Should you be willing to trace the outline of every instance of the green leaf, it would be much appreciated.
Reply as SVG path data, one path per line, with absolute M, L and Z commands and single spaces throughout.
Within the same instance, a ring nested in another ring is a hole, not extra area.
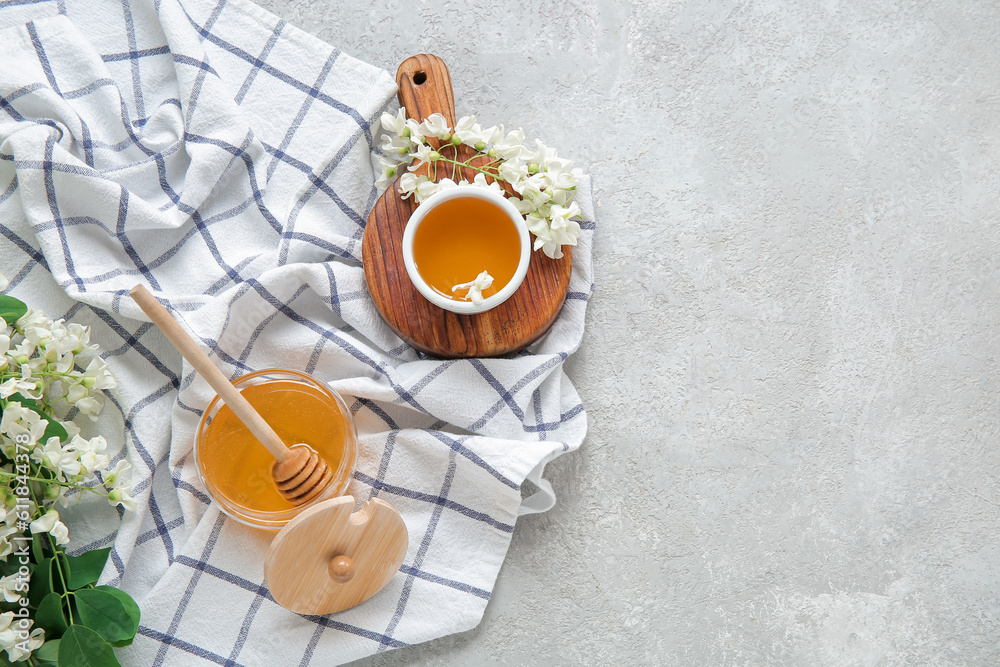
M 10 554 L 5 561 L 0 561 L 0 575 L 7 576 L 18 572 L 22 566 L 20 562 L 20 556 L 16 554 Z M 35 567 L 35 563 L 29 561 L 25 566 L 32 572 Z M 19 540 L 16 545 L 20 546 Z
M 44 597 L 39 604 L 35 616 L 35 623 L 45 629 L 46 637 L 53 638 L 61 636 L 68 629 L 68 622 L 63 609 L 63 600 L 60 594 L 52 592 Z
M 95 631 L 87 627 L 78 624 L 73 626 L 62 636 L 58 651 L 58 663 L 60 667 L 121 667 L 115 656 L 111 646 Z
M 112 646 L 118 647 L 129 646 L 131 644 L 140 621 L 141 613 L 137 603 L 133 600 L 129 594 L 117 588 L 105 585 L 95 587 L 95 590 L 99 590 L 112 595 L 119 599 L 122 603 L 132 622 L 132 634 L 129 638 L 113 642 Z
M 132 645 L 132 639 L 135 638 L 135 633 L 139 628 L 139 619 L 141 615 L 139 607 L 128 593 L 113 586 L 96 586 L 93 590 L 103 591 L 118 598 L 121 602 L 132 621 L 132 626 L 136 629 L 132 631 L 132 636 L 127 639 L 123 639 L 115 642 L 111 642 L 111 645 L 117 647 Z
M 0 316 L 8 325 L 12 325 L 27 312 L 27 307 L 25 303 L 13 297 L 6 295 L 0 295 Z
M 83 589 L 75 592 L 76 609 L 82 624 L 94 630 L 107 642 L 119 642 L 134 637 L 138 627 L 137 619 L 133 619 L 124 602 L 117 596 L 107 591 L 95 589 Z
M 32 544 L 31 546 L 32 554 L 37 564 L 41 564 L 45 559 L 42 542 L 41 534 L 37 533 L 32 533 Z
M 69 437 L 68 433 L 62 424 L 59 423 L 55 418 L 43 413 L 42 417 L 47 419 L 47 425 L 40 440 L 40 442 L 44 444 L 50 437 L 57 436 L 61 442 L 65 442 Z
M 53 591 L 52 574 L 53 559 L 49 558 L 45 558 L 38 563 L 31 576 L 30 581 L 29 601 L 32 606 L 37 608 L 43 598 Z
M 109 547 L 85 552 L 77 557 L 66 557 L 70 567 L 70 574 L 68 578 L 68 585 L 71 590 L 76 590 L 96 582 L 103 570 L 111 550 Z
M 32 656 L 42 661 L 47 662 L 56 663 L 58 658 L 58 650 L 61 640 L 59 639 L 54 639 L 47 641 L 39 648 L 32 652 Z

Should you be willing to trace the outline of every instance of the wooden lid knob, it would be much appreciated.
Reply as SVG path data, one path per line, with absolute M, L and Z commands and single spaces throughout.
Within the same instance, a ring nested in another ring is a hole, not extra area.
M 338 583 L 345 583 L 349 581 L 353 578 L 355 571 L 355 567 L 353 561 L 345 555 L 339 555 L 331 560 L 328 569 L 331 578 Z

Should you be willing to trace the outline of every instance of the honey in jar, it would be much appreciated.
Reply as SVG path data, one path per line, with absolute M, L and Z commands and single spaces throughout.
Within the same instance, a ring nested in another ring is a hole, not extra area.
M 309 445 L 327 462 L 333 474 L 331 489 L 318 497 L 323 499 L 343 493 L 352 476 L 356 453 L 356 438 L 350 414 L 337 395 L 305 375 L 287 371 L 262 371 L 242 378 L 235 383 L 241 393 L 289 447 L 301 443 Z M 199 433 L 196 455 L 200 474 L 209 491 L 227 513 L 245 522 L 270 527 L 280 526 L 302 509 L 280 496 L 271 472 L 275 459 L 226 405 L 218 406 L 218 398 L 204 416 Z
M 502 290 L 512 279 L 518 267 L 521 253 L 521 240 L 517 229 L 506 212 L 491 202 L 476 197 L 457 197 L 442 202 L 429 211 L 422 220 L 413 237 L 413 259 L 420 276 L 433 290 L 446 298 L 465 301 L 469 298 L 466 290 L 452 291 L 452 287 L 473 280 L 483 271 L 487 271 L 493 278 L 492 286 L 482 291 L 482 297 L 488 297 Z

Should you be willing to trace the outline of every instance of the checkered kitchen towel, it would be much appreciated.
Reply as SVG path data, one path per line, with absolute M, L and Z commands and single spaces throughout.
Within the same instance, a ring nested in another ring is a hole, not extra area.
M 365 217 L 376 196 L 370 164 L 373 122 L 395 94 L 393 79 L 278 20 L 245 0 L 0 0 L 0 271 L 11 280 L 10 292 L 50 315 L 89 324 L 120 383 L 95 429 L 134 464 L 140 512 L 119 517 L 107 503 L 86 502 L 69 514 L 73 551 L 114 544 L 104 580 L 129 590 L 142 606 L 142 623 L 134 646 L 118 651 L 126 665 L 327 665 L 469 629 L 482 617 L 519 513 L 548 510 L 555 498 L 540 472 L 549 460 L 582 444 L 587 416 L 561 365 L 582 339 L 585 304 L 592 290 L 590 258 L 594 223 L 585 223 L 567 303 L 551 332 L 528 351 L 507 359 L 441 361 L 423 357 L 388 331 L 368 297 L 359 257 Z M 343 393 L 358 421 L 362 454 L 349 492 L 361 499 L 379 496 L 399 509 L 409 530 L 410 546 L 401 570 L 382 593 L 352 610 L 324 617 L 302 617 L 279 608 L 263 585 L 262 560 L 272 534 L 230 521 L 210 502 L 196 475 L 190 449 L 196 424 L 212 394 L 127 297 L 129 287 L 143 281 L 171 305 L 230 377 L 274 365 L 307 371 Z M 586 183 L 579 197 L 589 220 L 594 220 Z M 521 492 L 527 478 L 535 495 Z

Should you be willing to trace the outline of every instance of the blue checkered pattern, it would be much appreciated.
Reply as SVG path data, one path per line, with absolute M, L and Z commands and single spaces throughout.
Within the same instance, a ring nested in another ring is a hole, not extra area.
M 126 665 L 328 665 L 472 628 L 481 619 L 519 514 L 548 509 L 555 498 L 541 474 L 546 462 L 582 444 L 587 416 L 562 364 L 581 342 L 585 307 L 592 290 L 590 257 L 594 223 L 585 222 L 566 306 L 549 334 L 527 351 L 506 359 L 443 361 L 426 358 L 392 335 L 370 302 L 359 260 L 366 216 L 376 196 L 372 175 L 373 121 L 392 100 L 396 86 L 385 72 L 356 61 L 243 0 L 0 0 L 0 271 L 11 280 L 10 292 L 50 315 L 89 324 L 120 383 L 95 429 L 134 464 L 139 513 L 124 515 L 97 499 L 69 511 L 73 551 L 113 545 L 104 580 L 132 592 L 143 612 L 138 638 L 118 655 Z M 145 283 L 170 307 L 230 377 L 273 366 L 305 370 L 342 393 L 356 417 L 362 449 L 350 491 L 357 499 L 382 498 L 401 511 L 411 541 L 402 569 L 382 592 L 356 608 L 326 617 L 302 617 L 279 608 L 263 584 L 262 561 L 272 533 L 246 528 L 221 514 L 198 481 L 191 455 L 192 434 L 212 394 L 126 296 L 136 282 Z M 592 222 L 588 182 L 577 197 Z

